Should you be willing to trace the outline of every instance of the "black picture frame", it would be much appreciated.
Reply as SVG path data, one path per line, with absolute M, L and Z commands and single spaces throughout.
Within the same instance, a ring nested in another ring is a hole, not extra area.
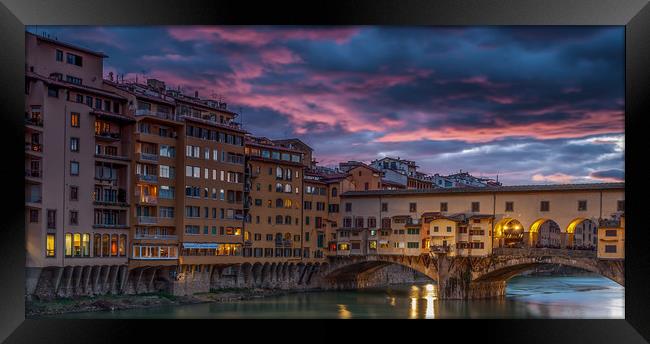
M 528 0 L 450 0 L 440 1 L 410 0 L 372 0 L 277 2 L 226 1 L 118 0 L 106 1 L 96 0 L 74 1 L 0 0 L 0 41 L 4 45 L 0 52 L 0 100 L 2 128 L 0 139 L 6 160 L 0 166 L 0 176 L 5 182 L 0 210 L 2 217 L 0 249 L 0 339 L 9 343 L 36 342 L 103 342 L 134 341 L 133 334 L 146 335 L 149 340 L 172 339 L 170 333 L 177 332 L 188 342 L 190 336 L 203 336 L 218 332 L 220 341 L 231 335 L 233 339 L 245 340 L 256 334 L 263 337 L 271 333 L 286 340 L 306 340 L 313 339 L 340 340 L 341 323 L 307 324 L 246 323 L 243 329 L 234 331 L 231 323 L 220 320 L 217 326 L 193 322 L 178 322 L 165 326 L 142 321 L 94 320 L 24 320 L 24 275 L 25 255 L 23 174 L 19 167 L 24 157 L 22 142 L 23 130 L 22 111 L 24 99 L 24 25 L 184 25 L 249 24 L 406 25 L 624 25 L 626 41 L 625 135 L 626 205 L 627 231 L 625 273 L 625 320 L 510 320 L 420 322 L 381 323 L 357 323 L 348 328 L 363 336 L 363 341 L 386 339 L 386 334 L 399 333 L 400 339 L 413 340 L 411 335 L 424 335 L 425 340 L 444 340 L 445 333 L 453 335 L 449 339 L 513 342 L 547 342 L 640 343 L 650 340 L 650 257 L 648 229 L 643 226 L 644 203 L 642 199 L 648 188 L 643 163 L 646 155 L 643 116 L 647 116 L 650 98 L 650 7 L 647 0 L 546 0 L 542 1 Z

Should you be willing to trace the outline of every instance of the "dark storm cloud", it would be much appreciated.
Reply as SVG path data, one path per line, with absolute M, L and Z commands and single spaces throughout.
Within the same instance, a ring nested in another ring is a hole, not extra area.
M 351 159 L 368 161 L 387 155 L 417 160 L 424 171 L 446 173 L 463 169 L 475 173 L 500 177 L 506 183 L 570 182 L 615 179 L 615 171 L 623 171 L 624 28 L 617 27 L 248 27 L 45 27 L 59 39 L 106 52 L 110 57 L 105 62 L 106 70 L 126 74 L 126 78 L 157 77 L 185 91 L 224 97 L 234 109 L 243 108 L 244 126 L 254 134 L 271 138 L 297 137 L 314 147 L 318 160 L 330 164 Z

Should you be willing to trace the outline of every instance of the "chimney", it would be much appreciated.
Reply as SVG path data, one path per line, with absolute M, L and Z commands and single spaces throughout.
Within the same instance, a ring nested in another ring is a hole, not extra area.
M 198 95 L 198 91 L 195 91 L 195 98 L 196 98 L 200 97 Z

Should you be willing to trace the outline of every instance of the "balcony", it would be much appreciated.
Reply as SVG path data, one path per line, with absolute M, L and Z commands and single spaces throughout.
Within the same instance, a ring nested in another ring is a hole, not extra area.
M 40 204 L 42 202 L 42 198 L 39 194 L 38 196 L 30 196 L 25 198 L 25 202 L 28 203 Z
M 291 240 L 287 240 L 284 239 L 280 240 L 276 240 L 275 242 L 275 246 L 278 247 L 290 247 L 292 246 L 292 242 Z
M 39 127 L 43 127 L 43 119 L 41 118 L 36 117 L 34 118 L 30 117 L 26 117 L 25 120 L 25 125 L 27 125 Z
M 117 141 L 121 139 L 121 135 L 119 133 L 115 133 L 104 131 L 100 131 L 102 132 L 95 132 L 95 137 L 98 139 L 110 141 Z
M 159 159 L 159 155 L 155 154 L 147 153 L 139 153 L 139 159 L 141 160 L 148 161 L 152 161 L 157 162 Z
M 430 248 L 432 253 L 448 253 L 450 250 L 450 246 L 448 245 L 431 245 Z
M 153 204 L 157 204 L 157 198 L 156 196 L 148 195 L 140 195 L 139 198 L 140 203 Z
M 158 223 L 158 219 L 157 217 L 145 216 L 137 216 L 138 224 L 156 224 Z
M 25 177 L 38 178 L 42 178 L 42 170 L 36 170 L 26 169 L 25 172 Z
M 43 149 L 43 148 L 42 144 L 36 143 L 26 142 L 25 145 L 25 151 L 30 152 L 35 152 L 42 153 Z
M 151 183 L 157 183 L 158 181 L 158 176 L 156 175 L 146 175 L 138 174 L 137 176 L 139 181 L 141 181 Z
M 178 240 L 178 236 L 176 235 L 164 235 L 154 234 L 136 233 L 135 238 L 135 239 L 140 240 Z
M 122 155 L 104 154 L 97 154 L 96 152 L 95 156 L 96 158 L 107 159 L 123 161 L 130 161 L 130 158 L 127 156 Z
M 128 229 L 128 225 L 123 223 L 96 223 L 92 225 L 95 228 L 99 228 L 118 229 Z
M 169 113 L 159 112 L 155 112 L 150 110 L 144 109 L 139 109 L 135 111 L 135 116 L 148 116 L 155 117 L 167 120 L 176 121 L 180 121 L 181 119 L 176 115 Z

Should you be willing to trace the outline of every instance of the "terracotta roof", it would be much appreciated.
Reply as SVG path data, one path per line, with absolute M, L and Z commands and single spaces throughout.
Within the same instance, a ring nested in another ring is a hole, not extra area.
M 501 186 L 495 187 L 471 188 L 443 188 L 421 189 L 387 190 L 353 191 L 348 191 L 340 196 L 346 197 L 383 196 L 392 196 L 428 194 L 484 193 L 499 193 L 522 192 L 538 192 L 561 191 L 605 190 L 624 190 L 625 186 L 624 182 L 620 183 L 597 183 L 575 184 L 532 185 Z
M 49 84 L 60 86 L 77 90 L 81 90 L 117 99 L 126 101 L 126 98 L 118 94 L 106 90 L 84 85 L 80 85 L 71 83 L 61 80 L 51 78 L 32 72 L 26 72 L 25 75 L 32 78 L 41 80 Z
M 92 50 L 82 47 L 68 43 L 49 38 L 29 32 L 25 33 L 34 36 L 39 40 L 51 43 L 57 45 L 72 49 L 103 58 L 109 57 L 102 52 Z

